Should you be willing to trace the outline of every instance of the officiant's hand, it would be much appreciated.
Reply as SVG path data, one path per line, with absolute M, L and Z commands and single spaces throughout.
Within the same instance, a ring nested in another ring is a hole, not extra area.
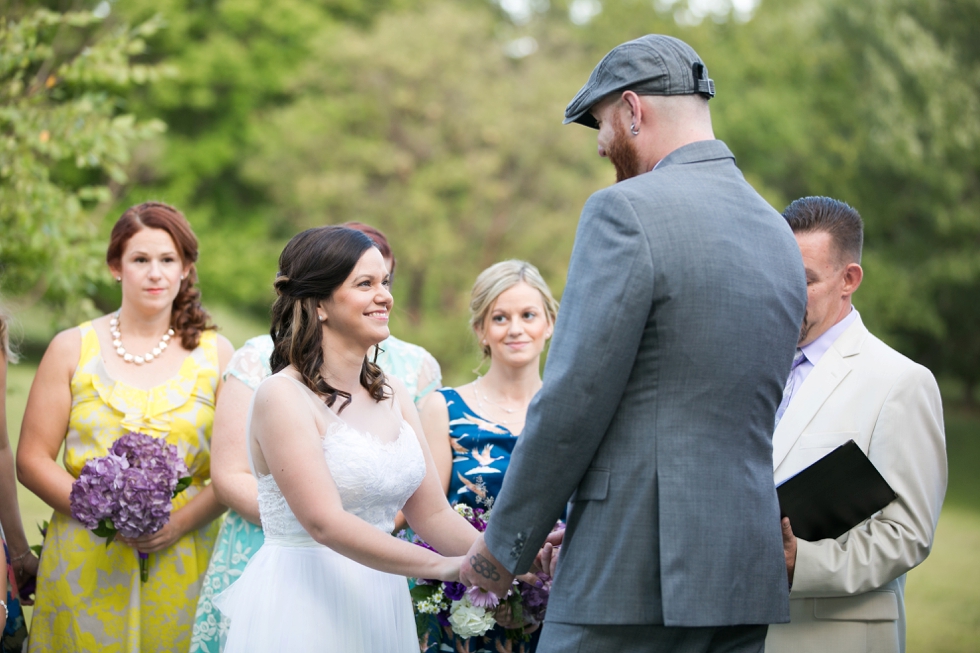
M 513 581 L 514 577 L 490 552 L 485 543 L 482 532 L 474 542 L 466 555 L 460 570 L 460 581 L 468 586 L 478 586 L 485 590 L 490 591 L 499 597 L 505 596 Z
M 785 517 L 781 521 L 782 529 L 782 536 L 787 574 L 790 587 L 792 586 L 794 576 L 797 553 L 797 539 L 793 532 L 789 518 Z

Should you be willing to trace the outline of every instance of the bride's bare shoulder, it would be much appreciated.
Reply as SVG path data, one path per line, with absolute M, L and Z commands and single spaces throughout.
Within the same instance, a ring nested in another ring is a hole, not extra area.
M 254 401 L 256 407 L 270 403 L 274 404 L 290 403 L 303 400 L 301 389 L 302 382 L 287 369 L 272 375 L 261 382 L 256 389 Z
M 390 389 L 391 396 L 388 401 L 390 401 L 393 408 L 401 414 L 408 405 L 413 405 L 411 396 L 402 382 L 398 379 L 390 375 L 386 375 L 386 381 Z

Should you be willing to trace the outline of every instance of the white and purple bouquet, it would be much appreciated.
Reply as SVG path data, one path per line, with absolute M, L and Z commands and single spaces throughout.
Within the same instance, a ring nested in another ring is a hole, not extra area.
M 425 637 L 431 618 L 435 617 L 441 627 L 450 629 L 456 636 L 462 638 L 481 637 L 487 634 L 497 623 L 496 615 L 500 609 L 510 617 L 509 622 L 525 625 L 517 628 L 504 628 L 507 640 L 526 641 L 530 638 L 525 628 L 539 624 L 544 620 L 551 584 L 551 577 L 541 572 L 537 572 L 538 581 L 535 585 L 516 579 L 505 596 L 501 597 L 475 586 L 468 588 L 461 583 L 417 578 L 411 592 L 419 637 Z M 454 508 L 480 532 L 485 532 L 491 511 L 458 504 Z M 410 541 L 419 546 L 435 550 L 414 534 Z
M 162 439 L 130 431 L 114 442 L 107 455 L 87 461 L 71 488 L 70 501 L 71 515 L 97 536 L 105 537 L 107 546 L 112 542 L 118 532 L 129 539 L 155 533 L 168 523 L 172 508 L 172 498 L 189 486 L 191 481 L 188 470 L 176 447 Z M 142 583 L 148 581 L 148 553 L 138 552 Z

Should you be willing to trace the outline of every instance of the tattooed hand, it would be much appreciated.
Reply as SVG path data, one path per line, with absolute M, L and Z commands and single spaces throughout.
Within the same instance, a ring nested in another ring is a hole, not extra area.
M 478 586 L 503 598 L 513 581 L 514 576 L 496 560 L 486 547 L 482 534 L 475 541 L 466 556 L 460 571 L 460 580 L 468 586 Z
M 480 553 L 475 553 L 469 558 L 469 562 L 474 572 L 478 574 L 483 578 L 491 582 L 499 581 L 501 577 L 496 566 L 492 563 Z

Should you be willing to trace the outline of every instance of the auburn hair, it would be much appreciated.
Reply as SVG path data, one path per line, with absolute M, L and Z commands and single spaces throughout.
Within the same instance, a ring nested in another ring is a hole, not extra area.
M 163 230 L 170 235 L 180 254 L 183 266 L 188 267 L 188 271 L 181 282 L 179 292 L 173 301 L 170 325 L 179 336 L 183 347 L 188 350 L 196 349 L 203 331 L 216 329 L 209 314 L 203 307 L 200 300 L 201 294 L 196 285 L 198 280 L 195 264 L 199 255 L 197 239 L 184 215 L 174 207 L 160 202 L 148 202 L 128 208 L 117 221 L 112 230 L 105 260 L 111 267 L 120 267 L 126 244 L 136 233 L 146 228 Z

